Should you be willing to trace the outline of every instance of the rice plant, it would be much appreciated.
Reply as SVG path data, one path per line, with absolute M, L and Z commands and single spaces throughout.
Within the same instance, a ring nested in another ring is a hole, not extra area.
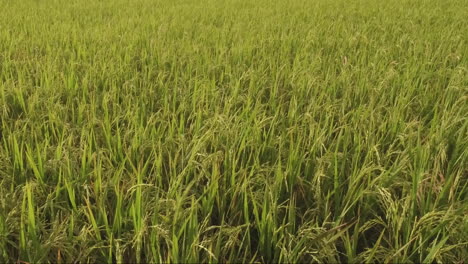
M 293 0 L 289 1 L 205 0 L 14 1 L 0 0 L 0 263 L 390 263 L 464 263 L 468 257 L 468 5 L 465 0 L 349 0 Z

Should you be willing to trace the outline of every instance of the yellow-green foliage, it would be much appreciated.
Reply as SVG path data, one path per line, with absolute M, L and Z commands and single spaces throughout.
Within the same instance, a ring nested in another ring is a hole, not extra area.
M 286 0 L 92 0 L 0 0 L 0 262 L 61 263 L 224 263 L 228 262 L 349 263 L 460 263 L 468 259 L 468 47 L 468 4 L 466 0 Z

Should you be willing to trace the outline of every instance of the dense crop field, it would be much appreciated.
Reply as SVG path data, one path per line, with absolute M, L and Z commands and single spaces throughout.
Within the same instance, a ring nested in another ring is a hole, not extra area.
M 468 258 L 468 4 L 467 0 L 349 0 L 267 0 L 138 0 L 130 1 L 0 0 L 0 262 L 61 263 L 142 263 L 311 262 L 464 263 Z

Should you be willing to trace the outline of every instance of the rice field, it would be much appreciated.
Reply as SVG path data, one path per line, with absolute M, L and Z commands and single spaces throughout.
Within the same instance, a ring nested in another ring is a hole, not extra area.
M 466 263 L 468 255 L 468 6 L 467 0 L 333 0 L 134 0 L 74 1 L 57 0 L 0 0 L 0 263 Z

